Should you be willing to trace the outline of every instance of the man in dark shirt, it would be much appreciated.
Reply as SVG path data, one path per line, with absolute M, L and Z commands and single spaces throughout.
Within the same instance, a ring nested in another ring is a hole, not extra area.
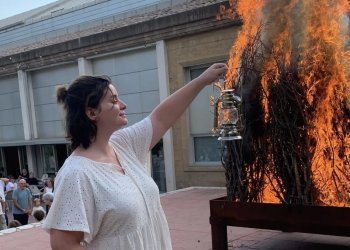
M 27 180 L 28 185 L 38 185 L 39 183 L 38 184 L 38 179 L 35 177 L 33 172 L 30 172 L 29 174 L 29 178 Z

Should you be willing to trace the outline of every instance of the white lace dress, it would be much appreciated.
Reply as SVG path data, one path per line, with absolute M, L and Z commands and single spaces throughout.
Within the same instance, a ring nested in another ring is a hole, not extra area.
M 97 162 L 81 156 L 69 156 L 56 177 L 54 201 L 43 226 L 48 230 L 52 228 L 62 230 L 84 232 L 84 244 L 86 249 L 111 250 L 171 250 L 171 240 L 167 222 L 160 201 L 158 188 L 152 178 L 148 175 L 143 167 L 146 163 L 152 136 L 152 126 L 149 117 L 132 126 L 118 131 L 113 134 L 110 141 L 114 148 L 121 164 L 125 171 L 125 175 L 118 172 L 113 164 Z

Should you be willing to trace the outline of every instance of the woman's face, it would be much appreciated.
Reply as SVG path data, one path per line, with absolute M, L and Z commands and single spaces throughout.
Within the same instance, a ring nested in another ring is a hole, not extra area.
M 50 189 L 52 186 L 52 181 L 50 180 L 47 181 L 47 185 Z
M 51 201 L 48 199 L 43 199 L 44 204 L 48 206 L 50 206 L 51 205 Z
M 41 202 L 39 201 L 41 200 L 35 200 L 35 206 L 38 207 L 39 207 Z
M 125 111 L 126 107 L 125 103 L 118 98 L 118 94 L 114 86 L 110 84 L 105 96 L 103 98 L 100 103 L 98 113 L 96 118 L 96 122 L 98 129 L 108 130 L 112 132 L 126 125 L 128 121 L 126 115 Z

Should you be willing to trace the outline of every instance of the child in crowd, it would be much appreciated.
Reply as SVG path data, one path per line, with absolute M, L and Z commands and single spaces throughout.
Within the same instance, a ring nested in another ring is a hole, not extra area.
M 36 210 L 33 215 L 34 217 L 37 221 L 37 222 L 41 222 L 43 221 L 45 217 L 45 213 L 44 210 Z
M 32 215 L 33 217 L 35 212 L 40 210 L 44 212 L 44 215 L 45 217 L 46 213 L 44 209 L 41 205 L 41 200 L 39 198 L 35 198 L 34 200 L 34 204 L 32 212 Z

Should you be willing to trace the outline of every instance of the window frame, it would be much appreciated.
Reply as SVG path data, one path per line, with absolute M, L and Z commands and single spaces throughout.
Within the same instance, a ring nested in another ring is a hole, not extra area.
M 5 161 L 5 155 L 3 151 L 3 149 L 4 148 L 0 147 L 0 174 L 1 172 L 3 176 L 1 177 L 6 177 L 7 175 L 7 169 Z
M 188 167 L 185 168 L 185 171 L 191 171 L 195 172 L 197 171 L 201 172 L 205 171 L 220 172 L 224 171 L 221 161 L 202 161 L 200 162 L 195 160 L 196 156 L 195 155 L 195 138 L 214 136 L 210 133 L 205 133 L 192 134 L 190 123 L 191 119 L 190 112 L 188 106 L 188 111 L 186 112 L 187 120 L 187 143 L 189 151 L 188 158 Z M 186 80 L 187 82 L 191 81 L 191 70 L 207 68 L 213 63 L 204 63 L 201 64 L 190 66 L 185 67 Z M 209 103 L 209 98 L 208 101 Z
M 47 175 L 54 174 L 57 170 L 58 172 L 57 159 L 57 155 L 56 151 L 55 144 L 43 144 L 41 145 L 40 146 L 40 150 L 41 158 L 43 169 L 43 174 L 49 174 Z M 44 148 L 48 148 L 49 146 L 53 151 L 53 158 L 55 166 L 55 168 L 50 168 L 49 170 L 52 170 L 49 172 L 48 173 L 48 167 L 46 164 L 45 150 L 47 150 Z M 52 171 L 53 169 L 55 171 Z

